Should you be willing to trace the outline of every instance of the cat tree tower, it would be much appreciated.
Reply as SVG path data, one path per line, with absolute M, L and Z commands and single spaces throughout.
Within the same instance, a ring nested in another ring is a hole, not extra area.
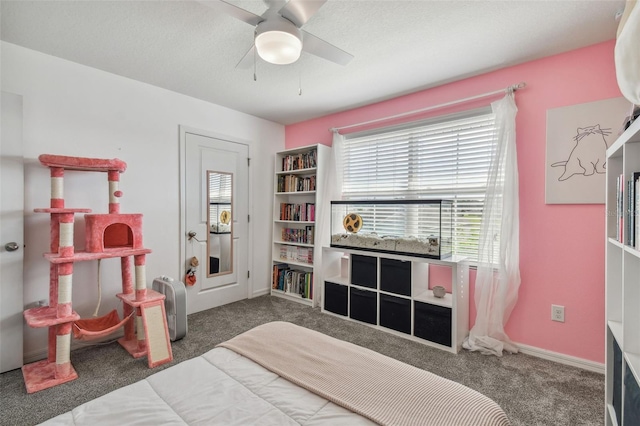
M 78 339 L 93 339 L 107 335 L 124 326 L 124 336 L 117 341 L 135 358 L 147 356 L 149 369 L 173 360 L 164 305 L 164 295 L 146 287 L 145 258 L 152 251 L 142 246 L 142 214 L 120 214 L 119 198 L 123 195 L 118 188 L 120 174 L 126 170 L 126 163 L 118 159 L 100 159 L 62 156 L 42 154 L 39 159 L 43 165 L 50 168 L 51 178 L 51 197 L 50 208 L 34 209 L 36 213 L 50 213 L 50 252 L 44 254 L 50 265 L 49 305 L 26 310 L 24 316 L 28 325 L 35 328 L 48 327 L 48 359 L 23 366 L 23 374 L 28 394 L 73 380 L 78 377 L 70 361 L 71 333 Z M 102 317 L 82 320 L 72 308 L 72 279 L 74 263 L 116 257 L 121 258 L 122 293 L 115 295 L 123 302 L 123 319 L 120 320 L 116 309 Z M 74 247 L 74 217 L 76 213 L 90 213 L 91 209 L 65 208 L 64 202 L 63 185 L 65 170 L 107 173 L 109 188 L 109 214 L 85 214 L 86 237 L 84 251 L 76 251 Z M 132 256 L 134 265 L 133 272 L 131 265 Z

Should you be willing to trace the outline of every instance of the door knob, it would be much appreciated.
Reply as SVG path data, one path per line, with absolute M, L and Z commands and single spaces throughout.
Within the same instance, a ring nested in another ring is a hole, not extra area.
M 10 242 L 4 245 L 4 246 L 6 250 L 10 252 L 15 251 L 19 249 L 19 247 L 18 243 L 14 242 Z
M 189 236 L 188 240 L 194 239 L 199 242 L 207 242 L 205 241 L 200 240 L 196 237 L 197 233 L 194 231 L 189 231 L 187 234 L 188 238 Z

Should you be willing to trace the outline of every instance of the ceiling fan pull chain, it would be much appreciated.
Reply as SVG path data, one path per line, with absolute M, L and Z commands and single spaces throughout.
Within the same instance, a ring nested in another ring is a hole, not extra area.
M 301 78 L 301 70 L 299 73 L 299 86 L 298 95 L 300 96 L 302 95 Z
M 253 51 L 254 61 L 254 70 L 253 77 L 254 81 L 257 81 L 257 56 L 256 58 L 257 52 L 257 50 L 254 46 L 254 53 Z

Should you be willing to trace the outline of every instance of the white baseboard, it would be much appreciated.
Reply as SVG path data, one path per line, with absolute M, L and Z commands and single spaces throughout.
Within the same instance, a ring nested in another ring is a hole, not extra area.
M 601 374 L 605 374 L 605 367 L 604 363 L 600 363 L 572 356 L 551 351 L 523 344 L 514 342 L 519 349 L 521 353 L 552 361 L 558 363 L 575 367 Z
M 257 297 L 271 293 L 269 288 L 264 288 L 262 289 L 253 291 L 251 297 Z

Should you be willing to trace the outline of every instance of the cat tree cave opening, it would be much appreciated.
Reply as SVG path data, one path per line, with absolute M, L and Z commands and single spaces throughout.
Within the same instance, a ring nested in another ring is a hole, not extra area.
M 122 223 L 114 223 L 105 228 L 103 236 L 103 245 L 104 249 L 122 248 L 129 247 L 133 247 L 133 231 L 129 225 Z

